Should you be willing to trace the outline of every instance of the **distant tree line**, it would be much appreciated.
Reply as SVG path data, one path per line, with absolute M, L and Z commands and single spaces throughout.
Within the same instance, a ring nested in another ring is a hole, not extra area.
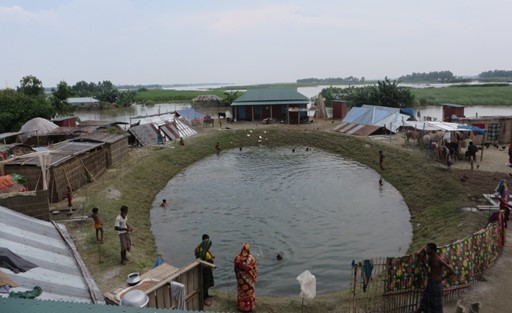
M 478 75 L 481 78 L 495 78 L 512 79 L 512 70 L 492 70 L 494 71 L 489 71 L 483 72 Z
M 408 82 L 417 83 L 422 82 L 441 83 L 445 83 L 466 82 L 470 79 L 465 79 L 459 76 L 455 76 L 451 71 L 432 71 L 434 72 L 422 73 L 414 73 L 402 76 L 397 79 L 402 82 Z
M 74 108 L 68 104 L 67 100 L 71 97 L 93 97 L 97 99 L 102 103 L 106 103 L 110 105 L 127 107 L 134 103 L 135 95 L 135 91 L 120 91 L 109 81 L 104 81 L 97 84 L 81 81 L 70 87 L 65 81 L 61 81 L 55 88 L 51 88 L 49 94 L 45 92 L 42 81 L 34 76 L 30 75 L 23 77 L 20 81 L 20 85 L 15 89 L 8 89 L 0 90 L 0 126 L 0 132 L 13 132 L 18 131 L 25 122 L 36 117 L 41 117 L 46 119 L 50 119 L 56 116 L 61 116 L 71 114 Z
M 316 78 L 311 78 L 299 79 L 298 78 L 297 83 L 304 83 L 311 84 L 309 83 L 328 84 L 360 84 L 365 83 L 365 78 L 363 77 L 359 78 L 352 76 L 351 76 L 344 78 L 340 77 L 334 78 L 322 78 L 324 79 Z
M 399 82 L 395 80 L 391 81 L 386 77 L 384 81 L 378 81 L 376 85 L 357 87 L 351 86 L 347 88 L 341 88 L 331 87 L 322 89 L 320 93 L 325 100 L 326 106 L 331 106 L 333 100 L 344 100 L 348 102 L 349 106 L 360 106 L 364 104 L 370 104 L 391 107 L 406 107 L 412 105 L 414 101 L 414 96 L 411 92 L 410 88 L 399 86 Z
M 110 82 L 111 81 L 106 80 L 106 81 L 96 83 L 92 82 L 88 83 L 84 81 L 80 81 L 71 87 L 73 94 L 78 97 L 93 97 L 101 102 L 116 106 L 127 107 L 135 102 L 135 98 L 136 92 L 132 90 L 121 91 Z

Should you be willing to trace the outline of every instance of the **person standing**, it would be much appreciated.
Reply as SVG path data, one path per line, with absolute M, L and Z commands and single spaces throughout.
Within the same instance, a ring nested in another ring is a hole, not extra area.
M 97 241 L 98 241 L 101 243 L 103 243 L 103 223 L 100 218 L 98 212 L 100 210 L 96 207 L 95 206 L 92 210 L 92 214 L 89 216 L 94 219 L 94 224 L 95 228 Z
M 212 245 L 212 242 L 207 234 L 202 234 L 202 242 L 195 248 L 194 253 L 195 257 L 200 259 L 203 261 L 208 262 L 213 264 L 215 256 L 211 253 L 210 249 Z M 203 286 L 203 298 L 204 304 L 208 306 L 211 305 L 211 301 L 209 293 L 209 288 L 214 286 L 214 279 L 213 275 L 212 268 L 206 266 L 202 266 L 202 270 L 203 280 L 202 278 Z
M 256 306 L 255 301 L 255 289 L 257 277 L 256 264 L 256 259 L 250 254 L 250 246 L 248 243 L 244 243 L 239 255 L 235 256 L 234 261 L 234 268 L 237 284 L 237 306 L 239 311 L 248 312 L 255 310 Z
M 512 142 L 509 146 L 508 150 L 509 160 L 509 166 L 511 166 L 512 168 Z
M 220 143 L 217 141 L 215 146 L 216 154 L 219 155 L 222 150 L 220 146 Z
M 379 150 L 379 165 L 381 170 L 384 170 L 383 164 L 385 156 L 384 155 L 382 151 L 383 150 Z
M 452 266 L 446 262 L 438 255 L 436 243 L 428 243 L 427 246 L 419 250 L 416 254 L 420 259 L 428 264 L 429 269 L 427 285 L 423 293 L 423 296 L 419 306 L 415 312 L 416 313 L 422 312 L 427 313 L 443 313 L 443 281 L 455 273 Z
M 115 224 L 115 229 L 119 235 L 120 240 L 121 252 L 121 264 L 125 266 L 128 261 L 127 254 L 131 249 L 131 245 L 130 232 L 132 232 L 132 228 L 127 222 L 128 207 L 124 205 L 120 209 L 120 214 L 116 217 Z
M 478 147 L 471 141 L 470 140 L 467 150 L 467 152 L 471 167 L 471 169 L 472 171 L 474 167 L 474 163 L 476 160 L 476 154 L 478 150 Z
M 510 214 L 510 207 L 509 205 L 510 195 L 506 181 L 506 179 L 501 179 L 496 189 L 497 194 L 498 192 L 499 206 L 499 210 L 504 212 L 504 224 L 505 228 L 507 228 Z

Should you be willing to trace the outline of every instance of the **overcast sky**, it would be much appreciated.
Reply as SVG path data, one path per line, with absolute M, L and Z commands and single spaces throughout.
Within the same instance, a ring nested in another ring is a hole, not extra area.
M 107 80 L 119 84 L 252 83 L 294 82 L 298 79 L 354 76 L 369 79 L 397 78 L 410 73 L 448 70 L 459 76 L 475 75 L 490 69 L 512 70 L 512 0 L 435 0 L 425 1 L 403 0 L 261 0 L 255 1 L 195 0 L 0 0 L 0 88 L 17 87 L 22 76 L 33 75 L 42 80 L 45 87 L 52 87 L 62 80 L 73 86 L 77 81 L 96 82 Z

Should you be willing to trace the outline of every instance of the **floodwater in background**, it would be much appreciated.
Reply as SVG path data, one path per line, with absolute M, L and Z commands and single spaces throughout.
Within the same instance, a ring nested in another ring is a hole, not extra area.
M 402 197 L 394 187 L 384 181 L 384 186 L 379 186 L 379 173 L 360 164 L 317 149 L 306 151 L 306 147 L 284 147 L 280 148 L 248 147 L 226 151 L 199 161 L 176 175 L 156 197 L 151 212 L 151 224 L 158 250 L 166 262 L 178 267 L 185 266 L 194 260 L 194 248 L 200 243 L 203 232 L 209 234 L 213 242 L 212 250 L 218 268 L 214 271 L 215 288 L 235 293 L 235 279 L 233 269 L 233 257 L 239 253 L 243 243 L 248 242 L 257 261 L 258 280 L 256 289 L 258 295 L 298 295 L 301 289 L 295 277 L 307 269 L 316 277 L 317 293 L 325 293 L 349 286 L 352 260 L 360 261 L 365 258 L 404 255 L 413 237 L 409 211 Z M 158 206 L 164 198 L 168 204 L 164 209 Z M 283 255 L 283 261 L 275 260 L 278 253 Z
M 145 105 L 137 104 L 127 109 L 102 110 L 88 111 L 79 111 L 74 113 L 83 121 L 86 120 L 102 120 L 123 122 L 130 123 L 136 123 L 139 119 L 129 119 L 132 117 L 164 113 L 187 108 L 191 108 L 191 103 L 183 102 L 181 103 L 162 103 L 151 105 Z M 510 108 L 504 107 L 473 106 L 471 107 L 465 107 L 465 116 L 470 117 L 477 115 L 480 116 L 507 116 L 512 115 Z M 442 120 L 442 107 L 438 106 L 428 106 L 420 109 L 421 117 L 429 116 L 440 121 Z M 322 89 L 330 86 L 314 86 L 312 87 L 301 87 L 297 88 L 298 92 L 309 98 L 316 96 L 320 93 Z M 216 117 L 218 112 L 225 112 L 227 116 L 231 116 L 231 108 L 195 108 L 200 113 Z M 201 90 L 208 87 L 219 87 L 217 86 L 192 86 L 186 87 L 173 88 L 179 90 Z M 327 108 L 328 117 L 332 119 L 332 108 Z

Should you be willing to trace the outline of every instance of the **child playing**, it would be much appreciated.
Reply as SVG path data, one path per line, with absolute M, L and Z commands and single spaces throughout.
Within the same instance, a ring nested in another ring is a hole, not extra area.
M 94 219 L 94 224 L 96 232 L 96 236 L 98 242 L 99 240 L 102 244 L 103 242 L 103 224 L 99 217 L 98 212 L 98 208 L 96 207 L 95 206 L 92 210 L 92 214 L 89 216 Z

